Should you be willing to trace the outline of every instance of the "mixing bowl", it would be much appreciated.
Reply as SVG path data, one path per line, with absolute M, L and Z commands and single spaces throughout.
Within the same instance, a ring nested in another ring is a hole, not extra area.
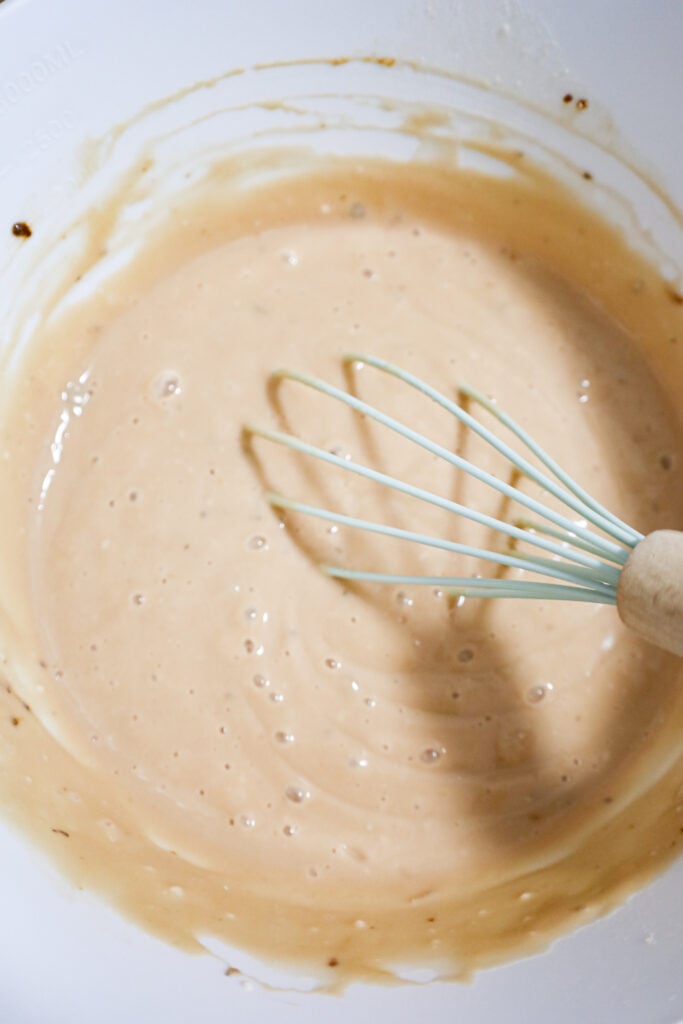
M 683 8 L 665 1 L 654 12 L 648 3 L 580 0 L 569 6 L 546 0 L 349 1 L 342 8 L 323 0 L 255 0 L 247 7 L 222 0 L 202 0 L 193 6 L 149 0 L 102 6 L 71 0 L 45 8 L 33 0 L 6 0 L 0 7 L 0 232 L 0 294 L 5 386 L 11 386 L 12 354 L 26 335 L 34 312 L 47 304 L 87 237 L 87 211 L 135 161 L 152 151 L 156 159 L 147 205 L 132 203 L 115 252 L 126 253 L 142 216 L 154 216 L 161 196 L 170 197 L 218 153 L 247 151 L 266 143 L 292 156 L 301 145 L 332 153 L 384 153 L 399 159 L 428 155 L 458 137 L 462 162 L 484 160 L 466 141 L 520 140 L 557 174 L 574 181 L 576 167 L 591 167 L 608 186 L 590 200 L 627 229 L 673 281 L 683 268 L 683 233 L 678 209 L 683 207 L 683 134 L 677 129 L 683 74 L 678 54 Z M 226 952 L 210 945 L 214 955 L 193 958 L 154 939 L 87 892 L 78 891 L 12 827 L 0 824 L 2 933 L 0 1019 L 11 1024 L 77 1024 L 87 1021 L 266 1021 L 411 1021 L 419 1016 L 472 1022 L 613 1021 L 629 1024 L 683 1021 L 683 988 L 678 967 L 683 936 L 683 863 L 679 863 L 611 915 L 560 939 L 545 953 L 482 972 L 469 984 L 418 983 L 384 988 L 356 985 L 336 996 L 297 992 L 289 977 L 235 955 L 245 974 L 225 976 Z M 11 233 L 17 221 L 32 225 L 31 245 Z M 683 391 L 683 364 L 671 364 L 673 385 Z M 418 117 L 437 108 L 443 116 L 431 123 Z M 69 227 L 69 251 L 57 242 Z

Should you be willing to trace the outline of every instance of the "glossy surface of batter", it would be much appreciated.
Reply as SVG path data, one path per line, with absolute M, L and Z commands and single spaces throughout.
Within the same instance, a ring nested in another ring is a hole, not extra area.
M 610 607 L 454 601 L 439 588 L 347 587 L 322 575 L 317 561 L 404 573 L 486 573 L 485 565 L 274 513 L 263 500 L 265 489 L 395 525 L 491 546 L 503 543 L 487 531 L 243 436 L 245 421 L 290 429 L 314 444 L 511 520 L 519 513 L 441 463 L 296 384 L 267 387 L 270 372 L 285 365 L 343 385 L 507 479 L 510 470 L 442 412 L 366 366 L 344 371 L 341 358 L 350 350 L 388 358 L 453 394 L 466 381 L 495 396 L 589 491 L 641 531 L 682 525 L 681 430 L 674 401 L 682 386 L 666 370 L 680 309 L 655 273 L 557 187 L 534 174 L 503 182 L 441 168 L 337 165 L 236 199 L 227 185 L 188 198 L 128 270 L 38 335 L 26 355 L 14 403 L 2 411 L 3 480 L 11 494 L 0 529 L 13 597 L 8 626 L 3 788 L 6 800 L 81 882 L 103 890 L 146 926 L 188 947 L 203 933 L 343 976 L 380 974 L 401 961 L 427 961 L 449 975 L 527 950 L 611 907 L 675 852 L 683 822 L 679 806 L 682 663 L 630 637 Z

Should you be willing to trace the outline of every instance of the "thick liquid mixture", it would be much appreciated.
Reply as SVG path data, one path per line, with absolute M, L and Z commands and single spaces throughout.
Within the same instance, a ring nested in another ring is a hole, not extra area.
M 496 181 L 440 168 L 334 167 L 237 198 L 223 180 L 178 208 L 129 269 L 37 336 L 26 356 L 14 402 L 2 421 L 4 508 L 1 544 L 10 587 L 8 692 L 3 699 L 3 791 L 17 813 L 82 883 L 97 886 L 150 928 L 187 947 L 208 932 L 263 953 L 348 975 L 378 975 L 400 961 L 431 961 L 449 975 L 527 950 L 613 906 L 674 853 L 683 825 L 677 802 L 683 687 L 682 663 L 628 636 L 613 608 L 566 604 L 455 602 L 438 587 L 345 586 L 320 573 L 318 560 L 379 571 L 450 574 L 489 573 L 485 565 L 271 511 L 263 488 L 368 518 L 489 547 L 503 543 L 485 530 L 260 442 L 244 444 L 244 422 L 288 428 L 316 444 L 493 514 L 520 514 L 446 466 L 295 383 L 267 389 L 269 373 L 281 366 L 312 372 L 357 393 L 507 479 L 508 467 L 430 403 L 365 366 L 345 373 L 340 359 L 350 350 L 388 358 L 454 395 L 461 380 L 493 394 L 596 497 L 643 532 L 683 524 L 683 428 L 661 382 L 681 314 L 657 276 L 612 233 L 539 175 Z

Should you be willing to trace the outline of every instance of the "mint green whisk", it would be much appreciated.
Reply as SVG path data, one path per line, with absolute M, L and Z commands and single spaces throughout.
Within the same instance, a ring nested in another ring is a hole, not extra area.
M 312 389 L 373 420 L 501 494 L 526 511 L 513 522 L 506 522 L 377 470 L 315 446 L 288 433 L 248 424 L 246 434 L 257 436 L 392 489 L 492 529 L 505 538 L 507 550 L 494 551 L 351 516 L 271 492 L 265 496 L 272 507 L 314 517 L 336 525 L 390 537 L 506 567 L 521 569 L 542 579 L 516 580 L 470 576 L 431 576 L 382 573 L 334 565 L 321 565 L 322 571 L 337 579 L 403 585 L 433 585 L 463 597 L 562 600 L 617 605 L 624 622 L 662 647 L 683 654 L 683 534 L 676 531 L 658 531 L 645 537 L 605 508 L 572 479 L 523 428 L 481 392 L 467 386 L 459 388 L 469 407 L 481 406 L 526 449 L 523 456 L 464 408 L 409 372 L 380 358 L 352 353 L 344 361 L 370 367 L 395 378 L 437 403 L 504 457 L 520 476 L 532 481 L 564 505 L 580 522 L 528 495 L 521 490 L 342 389 L 307 374 L 282 369 L 273 378 L 292 381 Z M 535 549 L 534 553 L 516 550 L 516 543 Z

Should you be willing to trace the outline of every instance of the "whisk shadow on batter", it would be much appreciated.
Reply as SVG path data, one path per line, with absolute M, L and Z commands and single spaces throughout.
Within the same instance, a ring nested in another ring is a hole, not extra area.
M 571 650 L 573 632 L 593 609 L 571 609 L 565 626 L 547 628 L 543 606 L 531 601 L 508 604 L 502 617 L 498 603 L 458 598 L 436 588 L 414 588 L 410 591 L 349 580 L 329 582 L 340 594 L 354 593 L 395 631 L 396 645 L 404 654 L 394 665 L 400 683 L 389 695 L 405 722 L 406 735 L 429 728 L 438 739 L 417 758 L 406 754 L 416 770 L 431 769 L 436 787 L 449 775 L 455 778 L 452 839 L 457 843 L 462 817 L 475 821 L 482 855 L 505 856 L 570 833 L 585 820 L 587 807 L 601 813 L 613 799 L 618 767 L 628 760 L 637 706 L 643 706 L 645 681 L 603 695 L 614 705 L 591 726 L 590 749 L 604 752 L 601 757 L 586 760 L 583 715 L 574 709 L 576 746 L 566 744 L 573 729 L 563 731 L 561 741 L 556 727 L 557 703 L 565 697 L 543 673 L 544 652 L 555 646 Z M 346 475 L 296 453 L 260 446 L 246 433 L 243 446 L 263 491 L 293 493 L 320 507 L 338 509 L 407 528 L 414 526 L 416 504 L 383 488 L 349 485 Z M 407 574 L 458 571 L 491 575 L 490 567 L 480 564 L 438 566 L 415 545 L 379 541 L 362 533 L 346 538 L 298 514 L 273 510 L 302 558 L 317 567 L 333 558 Z M 389 456 L 373 422 L 355 412 L 344 410 L 345 424 L 341 435 L 351 440 L 354 460 L 388 473 L 396 472 L 396 459 Z M 268 398 L 279 429 L 296 434 L 301 414 L 301 395 L 291 393 L 276 376 L 269 384 Z M 482 497 L 463 473 L 451 467 L 437 490 L 466 505 Z M 460 541 L 471 539 L 471 525 L 439 511 L 429 532 Z M 478 439 L 459 425 L 451 441 L 461 456 L 478 459 Z M 508 522 L 516 513 L 507 497 L 496 495 L 486 511 Z M 479 543 L 491 548 L 497 539 L 490 530 L 478 535 Z M 349 391 L 358 391 L 352 366 L 344 370 Z M 413 459 L 407 448 L 390 452 L 401 459 Z M 647 651 L 650 661 L 667 656 Z M 402 474 L 410 476 L 411 467 L 402 466 Z M 400 647 L 408 632 L 410 644 Z

